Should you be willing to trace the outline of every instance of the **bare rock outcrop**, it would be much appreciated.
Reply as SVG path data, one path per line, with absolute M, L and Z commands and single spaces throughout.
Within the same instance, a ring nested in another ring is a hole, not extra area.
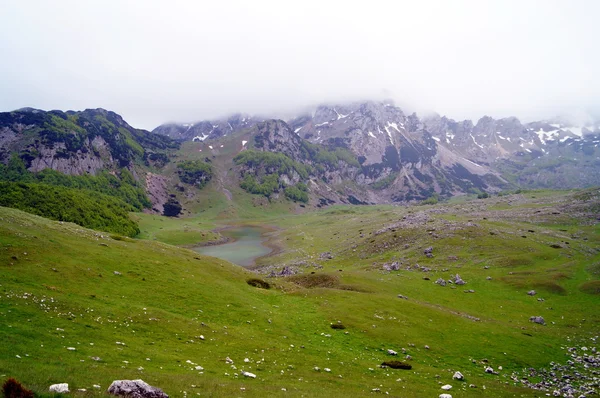
M 149 198 L 152 204 L 152 212 L 155 212 L 159 214 L 163 214 L 164 210 L 164 204 L 168 201 L 169 197 L 167 189 L 167 177 L 159 175 L 148 172 L 146 175 L 146 189 Z

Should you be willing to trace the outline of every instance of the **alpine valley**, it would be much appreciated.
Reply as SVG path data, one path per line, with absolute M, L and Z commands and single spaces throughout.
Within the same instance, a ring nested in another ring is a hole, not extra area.
M 527 123 L 514 118 L 455 121 L 444 116 L 407 114 L 390 101 L 354 103 L 322 105 L 286 120 L 239 113 L 219 120 L 163 124 L 151 132 L 130 126 L 122 117 L 108 110 L 50 111 L 26 108 L 0 114 L 0 383 L 22 389 L 20 397 L 109 396 L 107 389 L 113 380 L 140 379 L 172 396 L 263 397 L 267 396 L 320 397 L 389 395 L 399 397 L 597 397 L 600 386 L 600 310 L 600 121 L 575 122 L 565 118 Z M 244 267 L 201 254 L 205 247 L 235 242 L 243 228 L 256 230 L 262 255 Z M 49 385 L 68 383 L 69 393 L 49 393 Z

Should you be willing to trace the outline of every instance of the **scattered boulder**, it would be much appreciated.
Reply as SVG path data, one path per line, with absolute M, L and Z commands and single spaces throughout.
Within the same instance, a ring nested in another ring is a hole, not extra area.
M 69 388 L 68 383 L 57 383 L 59 384 L 54 384 L 49 387 L 49 392 L 62 393 L 69 393 Z
M 390 355 L 397 355 L 397 352 L 393 350 L 389 349 L 388 348 L 387 353 Z
M 142 380 L 138 379 L 136 380 L 114 380 L 107 391 L 109 394 L 134 398 L 168 398 L 168 395 L 164 393 L 161 389 L 151 386 Z
M 439 278 L 434 282 L 437 284 L 441 286 L 446 286 L 446 282 L 443 278 Z
M 464 380 L 464 377 L 462 373 L 458 371 L 456 371 L 453 376 L 453 379 L 458 380 L 462 380 L 460 381 Z
M 279 273 L 278 275 L 281 276 L 290 276 L 295 274 L 294 270 L 290 267 L 286 265 L 283 268 Z
M 432 258 L 434 257 L 432 251 L 433 253 L 433 247 L 429 247 L 425 249 L 424 250 L 423 252 L 427 258 Z
M 529 318 L 530 321 L 539 324 L 544 325 L 546 324 L 544 318 L 541 316 L 533 316 Z
M 527 292 L 527 295 L 532 296 L 534 296 L 538 293 L 534 290 L 531 290 Z
M 320 259 L 323 260 L 327 260 L 332 259 L 335 257 L 331 254 L 332 253 L 328 251 L 320 254 Z
M 383 264 L 383 269 L 387 271 L 396 271 L 400 269 L 400 265 L 399 262 L 395 261 L 395 262 Z
M 462 279 L 459 274 L 456 274 L 453 282 L 457 285 L 463 285 L 467 283 L 463 280 Z
M 408 300 L 408 297 L 401 294 L 400 293 L 397 297 L 399 298 Z
M 118 271 L 114 271 L 114 275 L 118 275 L 116 276 L 122 275 L 122 273 Z
M 451 388 L 452 390 L 452 386 L 448 384 L 444 385 L 440 388 L 446 391 L 450 390 Z
M 441 394 L 440 393 L 439 398 L 452 398 L 452 395 L 445 393 Z
M 241 372 L 243 376 L 250 378 L 256 378 L 256 375 L 250 372 L 243 371 Z

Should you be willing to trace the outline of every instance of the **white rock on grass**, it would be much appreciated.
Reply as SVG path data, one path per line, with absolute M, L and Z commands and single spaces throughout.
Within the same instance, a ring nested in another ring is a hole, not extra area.
M 388 348 L 387 353 L 390 355 L 397 355 L 397 352 L 393 350 L 389 349 Z
M 71 351 L 75 351 L 77 349 L 74 347 L 67 347 L 67 350 Z
M 452 390 L 452 386 L 448 384 L 444 385 L 440 388 L 446 391 L 450 390 L 451 388 Z
M 453 379 L 458 380 L 463 380 L 464 378 L 463 374 L 461 373 L 462 372 L 456 371 L 453 376 Z
M 242 375 L 249 378 L 256 378 L 256 375 L 252 373 L 244 371 L 242 371 Z
M 442 394 L 441 395 L 440 393 L 439 398 L 452 398 L 452 395 L 444 393 Z
M 69 388 L 68 383 L 61 383 L 57 384 L 54 384 L 49 387 L 49 392 L 62 393 L 69 393 Z

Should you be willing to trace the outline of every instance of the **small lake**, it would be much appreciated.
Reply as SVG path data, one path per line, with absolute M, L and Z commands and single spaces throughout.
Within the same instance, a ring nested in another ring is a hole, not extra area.
M 263 245 L 266 239 L 263 235 L 267 230 L 259 227 L 246 226 L 242 227 L 231 228 L 220 231 L 221 235 L 231 238 L 232 242 L 219 245 L 197 247 L 192 249 L 204 255 L 220 258 L 241 266 L 249 266 L 253 265 L 256 258 L 269 254 L 273 250 Z

